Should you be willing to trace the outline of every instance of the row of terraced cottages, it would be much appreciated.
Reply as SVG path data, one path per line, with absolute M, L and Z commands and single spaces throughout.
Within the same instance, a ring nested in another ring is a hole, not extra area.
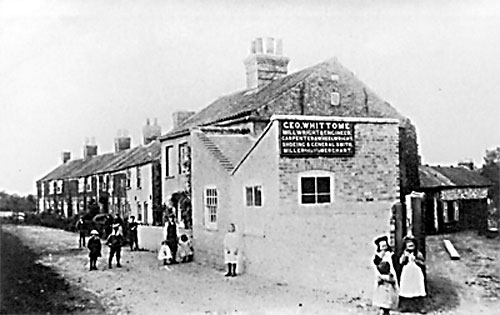
M 156 139 L 162 132 L 156 121 L 152 126 L 148 120 L 143 129 L 144 137 L 143 145 L 131 148 L 131 138 L 123 133 L 115 139 L 115 152 L 98 155 L 98 146 L 94 143 L 86 143 L 83 150 L 83 158 L 72 160 L 69 152 L 64 152 L 62 164 L 37 181 L 38 205 L 38 211 L 54 212 L 67 217 L 87 212 L 102 213 L 118 213 L 125 217 L 133 215 L 141 222 L 147 224 L 154 224 L 161 221 L 161 187 L 160 144 Z

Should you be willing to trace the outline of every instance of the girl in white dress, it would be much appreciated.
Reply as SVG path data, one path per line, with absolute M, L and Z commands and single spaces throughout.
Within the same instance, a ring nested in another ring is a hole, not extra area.
M 224 241 L 224 257 L 225 263 L 228 267 L 228 271 L 225 276 L 228 277 L 236 277 L 236 269 L 238 260 L 239 244 L 239 238 L 236 232 L 235 225 L 231 223 L 229 226 L 228 232 L 225 234 Z
M 404 250 L 400 258 L 400 263 L 402 267 L 400 282 L 400 290 L 399 294 L 401 298 L 401 301 L 404 306 L 413 308 L 416 307 L 421 307 L 419 300 L 426 295 L 424 276 L 423 270 L 425 267 L 425 261 L 424 257 L 420 251 L 418 251 L 415 238 L 408 236 L 404 238 Z

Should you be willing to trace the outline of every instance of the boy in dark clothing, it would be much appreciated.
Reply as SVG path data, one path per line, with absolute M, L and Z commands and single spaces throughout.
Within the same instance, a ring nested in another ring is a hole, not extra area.
M 130 219 L 130 221 L 128 225 L 129 231 L 129 237 L 130 249 L 131 251 L 138 250 L 139 250 L 138 241 L 137 228 L 138 230 L 138 224 L 139 223 L 135 222 L 135 216 L 131 216 Z
M 88 241 L 88 249 L 90 250 L 89 254 L 90 262 L 90 271 L 95 270 L 97 270 L 96 262 L 97 262 L 98 257 L 101 257 L 101 241 L 100 241 L 98 232 L 96 230 L 92 230 L 90 234 L 91 236 L 89 240 Z
M 79 248 L 85 247 L 85 236 L 86 238 L 85 232 L 86 234 L 85 224 L 83 219 L 80 215 L 78 222 L 77 220 L 75 227 L 76 229 L 79 233 Z
M 108 266 L 111 270 L 112 266 L 112 259 L 116 254 L 117 267 L 120 268 L 121 266 L 120 262 L 121 254 L 121 247 L 123 243 L 123 236 L 120 231 L 120 224 L 116 224 L 112 226 L 114 230 L 113 232 L 108 238 L 106 242 L 106 243 L 110 248 L 108 263 Z

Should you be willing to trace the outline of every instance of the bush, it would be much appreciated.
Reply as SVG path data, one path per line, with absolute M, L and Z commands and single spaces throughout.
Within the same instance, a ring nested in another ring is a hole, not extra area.
M 74 231 L 74 223 L 72 225 L 73 219 L 69 218 L 65 218 L 53 213 L 43 212 L 39 214 L 31 214 L 27 215 L 26 220 L 27 224 L 39 225 L 48 227 L 61 229 L 69 231 Z

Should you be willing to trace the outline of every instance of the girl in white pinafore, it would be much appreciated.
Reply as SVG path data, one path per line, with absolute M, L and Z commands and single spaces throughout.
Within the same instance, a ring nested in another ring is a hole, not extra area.
M 400 258 L 400 262 L 402 269 L 400 283 L 400 297 L 407 298 L 417 298 L 426 296 L 424 277 L 422 269 L 425 267 L 424 258 L 421 252 L 418 251 L 416 244 L 416 240 L 412 237 L 406 237 L 404 240 L 405 247 L 403 253 Z

